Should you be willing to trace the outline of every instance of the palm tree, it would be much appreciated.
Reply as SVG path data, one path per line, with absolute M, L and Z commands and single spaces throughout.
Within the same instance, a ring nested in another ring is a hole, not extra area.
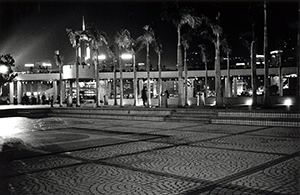
M 162 85 L 161 70 L 162 70 L 161 67 L 161 57 L 162 49 L 162 45 L 159 39 L 157 39 L 154 43 L 154 50 L 156 53 L 158 57 L 158 68 L 159 74 L 158 78 L 159 82 L 159 106 L 163 105 L 162 104 Z
M 79 89 L 80 91 L 79 84 L 79 66 L 78 68 L 80 61 L 79 52 L 80 42 L 83 38 L 83 31 L 81 30 L 75 30 L 75 31 L 71 29 L 66 29 L 68 37 L 69 37 L 70 41 L 70 42 L 75 49 L 76 51 L 75 60 L 76 78 L 75 82 L 76 84 L 76 106 L 78 107 L 80 106 L 80 102 Z M 71 95 L 72 91 L 70 89 L 70 94 L 68 95 Z
M 216 101 L 216 106 L 219 107 L 223 106 L 222 95 L 221 80 L 221 76 L 220 57 L 220 53 L 221 37 L 223 34 L 223 30 L 220 26 L 219 23 L 220 13 L 218 13 L 218 14 L 216 17 L 216 22 L 215 20 L 214 22 L 207 19 L 206 20 L 207 25 L 209 26 L 212 32 L 211 34 L 206 31 L 202 33 L 203 36 L 208 39 L 211 40 L 215 47 L 215 81 Z
M 130 35 L 129 34 L 129 38 L 130 44 L 129 42 L 125 49 L 132 55 L 132 63 L 133 75 L 134 75 L 133 79 L 134 101 L 134 106 L 136 106 L 138 101 L 138 97 L 137 84 L 137 78 L 136 61 L 136 53 L 140 48 L 138 47 L 140 47 L 134 39 L 130 37 Z
M 147 50 L 146 57 L 146 61 L 147 79 L 147 93 L 148 91 L 147 98 L 148 98 L 147 103 L 147 107 L 150 107 L 151 96 L 150 79 L 150 44 L 154 43 L 155 41 L 155 34 L 153 30 L 150 26 L 151 25 L 147 25 L 143 27 L 144 30 L 144 34 L 141 36 L 137 38 L 137 42 L 140 42 L 142 47 L 146 46 L 146 52 Z
M 184 49 L 184 70 L 185 74 L 184 85 L 184 106 L 188 105 L 187 104 L 187 86 L 188 88 L 187 83 L 188 78 L 187 61 L 187 50 L 189 49 L 191 40 L 191 31 L 188 32 L 184 34 L 183 33 L 182 40 L 182 45 Z
M 90 38 L 91 38 L 90 43 L 90 47 L 92 51 L 94 56 L 93 58 L 95 66 L 95 72 L 96 90 L 96 106 L 99 107 L 100 105 L 99 86 L 99 59 L 98 57 L 100 53 L 100 50 L 104 43 L 106 46 L 108 43 L 108 38 L 105 32 L 99 30 L 93 27 L 88 27 L 87 30 L 87 32 Z
M 125 49 L 130 47 L 132 43 L 132 39 L 131 38 L 130 33 L 127 29 L 123 29 L 120 31 L 118 31 L 116 36 L 115 37 L 115 43 L 117 44 L 118 48 L 119 59 L 120 83 L 120 107 L 123 107 L 123 78 L 122 74 L 123 70 L 121 59 L 121 49 Z
M 204 44 L 201 44 L 197 47 L 200 47 L 201 57 L 202 61 L 205 65 L 205 86 L 204 97 L 206 98 L 207 93 L 208 81 L 208 70 L 207 66 L 208 62 L 208 56 L 206 48 Z
M 247 49 L 250 53 L 251 65 L 251 79 L 252 95 L 252 107 L 256 107 L 257 105 L 257 96 L 256 92 L 257 88 L 257 81 L 256 64 L 256 60 L 257 46 L 255 34 L 255 22 L 252 21 L 252 39 L 251 44 L 246 40 L 244 38 L 240 37 L 240 39 L 242 42 L 242 43 Z
M 228 44 L 227 40 L 224 38 L 222 41 L 221 45 L 223 50 L 226 55 L 227 67 L 227 86 L 228 92 L 227 97 L 231 97 L 232 96 L 232 92 L 231 88 L 232 88 L 230 76 L 230 58 L 229 58 L 232 51 L 229 45 Z
M 268 43 L 267 26 L 267 8 L 266 1 L 264 1 L 264 45 L 263 49 L 264 57 L 264 87 L 265 91 L 264 96 L 264 105 L 267 107 L 271 106 L 270 105 L 269 88 L 269 81 L 268 77 L 269 72 L 268 67 Z
M 115 45 L 111 45 L 109 48 L 107 45 L 107 53 L 109 58 L 112 58 L 113 72 L 114 78 L 113 78 L 114 94 L 114 105 L 117 105 L 117 97 L 116 82 L 116 64 L 115 64 L 117 60 L 116 59 L 116 54 L 117 52 L 115 48 Z
M 162 13 L 162 19 L 167 21 L 171 21 L 176 28 L 177 30 L 177 56 L 178 76 L 179 87 L 178 94 L 179 92 L 178 106 L 182 107 L 183 106 L 184 106 L 182 99 L 183 91 L 182 68 L 182 61 L 181 40 L 181 29 L 184 25 L 188 24 L 191 28 L 195 28 L 201 24 L 201 18 L 197 16 L 196 15 L 193 8 L 189 7 L 179 7 L 178 3 L 174 3 L 176 4 L 169 4 L 169 6 L 165 7 Z

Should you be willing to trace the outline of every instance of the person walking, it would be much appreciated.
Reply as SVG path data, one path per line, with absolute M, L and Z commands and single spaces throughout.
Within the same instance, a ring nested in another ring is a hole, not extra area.
M 143 104 L 146 108 L 147 96 L 147 90 L 145 86 L 144 86 L 142 90 L 142 94 L 141 95 L 143 103 Z

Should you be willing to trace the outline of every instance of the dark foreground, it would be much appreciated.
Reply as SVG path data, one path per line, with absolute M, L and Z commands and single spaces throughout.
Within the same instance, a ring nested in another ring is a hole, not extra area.
M 275 194 L 279 195 L 284 194 L 292 195 L 300 193 L 300 176 L 299 165 L 300 137 L 299 128 L 287 127 L 249 126 L 208 124 L 202 123 L 188 123 L 169 121 L 158 122 L 99 119 L 60 118 L 55 117 L 38 119 L 32 119 L 20 117 L 0 118 L 2 147 L 0 173 L 0 195 L 13 194 L 19 195 L 38 194 L 65 195 L 74 194 L 82 195 L 89 194 L 129 195 L 136 194 L 180 194 L 184 195 L 193 194 Z

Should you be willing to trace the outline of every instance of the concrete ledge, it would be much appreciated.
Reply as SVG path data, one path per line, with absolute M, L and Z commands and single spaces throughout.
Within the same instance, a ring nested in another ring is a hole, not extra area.
M 252 111 L 254 112 L 248 111 L 243 111 L 245 112 L 239 111 L 219 111 L 218 114 L 219 117 L 243 117 L 268 118 L 296 118 L 300 119 L 300 113 L 292 112 L 271 112 L 273 113 L 267 112 L 258 112 Z
M 246 118 L 238 117 L 240 118 L 226 117 L 216 117 L 218 118 L 213 118 L 211 119 L 211 123 L 216 124 L 224 124 L 241 125 L 245 125 L 264 126 L 268 126 L 287 127 L 300 127 L 300 120 L 290 119 L 290 120 L 282 118 L 283 119 L 273 118 Z

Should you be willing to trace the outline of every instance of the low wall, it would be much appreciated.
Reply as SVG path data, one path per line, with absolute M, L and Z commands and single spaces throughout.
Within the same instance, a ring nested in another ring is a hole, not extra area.
M 252 97 L 224 97 L 223 100 L 223 104 L 227 106 L 242 105 L 251 105 L 252 103 Z M 273 105 L 285 105 L 289 103 L 293 104 L 293 106 L 296 102 L 296 97 L 294 96 L 270 96 L 270 104 Z M 203 99 L 199 100 L 195 97 L 196 98 L 189 98 L 188 101 L 188 105 L 190 106 L 194 106 L 198 105 L 196 101 L 200 101 L 199 105 L 203 105 Z M 205 105 L 215 105 L 216 98 L 214 97 L 210 97 L 205 99 Z M 167 101 L 169 105 L 174 106 L 178 105 L 178 98 L 169 98 Z M 134 99 L 123 99 L 123 106 L 134 105 Z M 257 104 L 259 105 L 263 105 L 263 96 L 257 96 Z M 154 106 L 158 106 L 158 99 L 151 99 L 151 105 Z M 114 99 L 108 99 L 108 105 L 114 105 Z M 137 106 L 142 106 L 143 104 L 142 99 L 138 99 Z M 120 105 L 120 99 L 117 99 L 117 105 Z

